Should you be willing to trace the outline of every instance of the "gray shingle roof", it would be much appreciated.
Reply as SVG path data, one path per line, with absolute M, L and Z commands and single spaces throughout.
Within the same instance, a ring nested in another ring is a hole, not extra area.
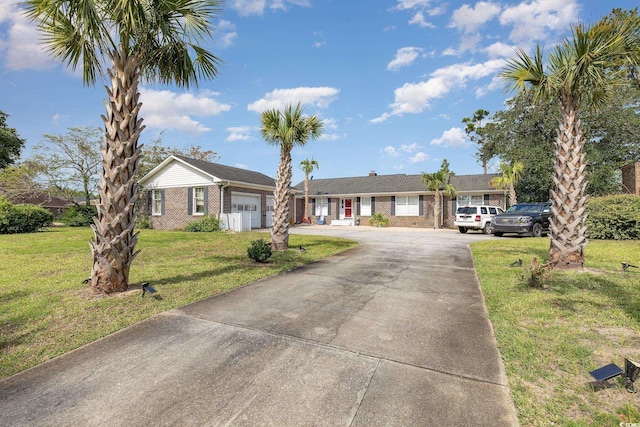
M 221 179 L 230 181 L 274 187 L 275 187 L 275 180 L 268 176 L 258 172 L 248 170 L 200 160 L 191 159 L 183 156 L 175 155 L 174 157 L 178 158 L 188 164 L 206 173 Z
M 419 193 L 427 193 L 425 185 L 421 182 L 421 175 L 393 174 L 395 175 L 383 175 L 356 177 L 310 180 L 309 185 L 309 195 L 339 195 L 372 194 Z M 498 174 L 478 175 L 458 175 L 450 177 L 450 183 L 455 186 L 458 192 L 495 191 L 488 183 Z M 294 187 L 300 191 L 304 191 L 304 180 Z

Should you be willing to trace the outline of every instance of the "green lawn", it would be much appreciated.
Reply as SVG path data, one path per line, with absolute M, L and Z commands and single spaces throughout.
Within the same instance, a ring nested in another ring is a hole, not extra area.
M 251 241 L 262 237 L 269 241 L 268 233 L 193 233 L 153 230 L 142 230 L 137 248 L 143 250 L 135 260 L 131 270 L 130 291 L 116 296 L 104 297 L 92 296 L 81 282 L 91 274 L 91 255 L 88 243 L 93 234 L 89 228 L 54 228 L 48 231 L 34 234 L 0 235 L 0 378 L 11 375 L 154 315 L 319 259 L 355 246 L 356 242 L 328 237 L 290 235 L 290 251 L 275 254 L 268 264 L 258 264 L 248 258 L 246 251 Z M 163 299 L 141 298 L 141 282 L 149 282 Z M 308 251 L 302 253 L 297 248 L 303 244 Z
M 505 367 L 522 426 L 618 426 L 621 422 L 640 423 L 640 394 L 628 394 L 619 378 L 611 381 L 611 387 L 596 391 L 591 388 L 589 371 L 613 362 L 624 369 L 624 357 L 640 362 L 640 269 L 621 270 L 621 261 L 640 266 L 640 242 L 590 241 L 585 250 L 586 262 L 584 271 L 552 272 L 543 290 L 526 287 L 524 277 L 533 257 L 544 263 L 548 257 L 549 238 L 504 238 L 474 243 L 472 249 L 475 264 Z M 511 262 L 523 259 L 524 267 L 508 267 Z

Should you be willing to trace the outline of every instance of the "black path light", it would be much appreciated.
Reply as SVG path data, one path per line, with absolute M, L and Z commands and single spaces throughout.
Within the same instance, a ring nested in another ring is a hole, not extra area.
M 638 268 L 638 266 L 633 265 L 626 262 L 623 262 L 621 263 L 623 271 L 628 271 L 630 267 L 631 268 Z
M 627 385 L 626 390 L 631 393 L 637 393 L 634 383 L 640 374 L 640 364 L 625 358 L 625 369 L 624 371 L 614 363 L 611 363 L 607 365 L 590 372 L 590 375 L 598 382 L 602 382 L 623 374 Z
M 634 383 L 640 374 L 640 364 L 625 358 L 625 377 L 627 381 L 627 391 L 631 393 L 636 393 L 637 391 L 635 387 Z
M 146 292 L 147 292 L 150 294 L 154 294 L 157 292 L 149 283 L 145 282 L 143 282 L 142 285 L 142 297 L 144 297 Z

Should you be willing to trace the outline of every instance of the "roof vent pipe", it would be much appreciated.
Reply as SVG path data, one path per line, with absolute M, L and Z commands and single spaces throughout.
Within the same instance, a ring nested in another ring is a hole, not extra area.
M 370 171 L 369 175 L 370 177 L 377 176 L 377 173 L 376 172 L 372 170 L 373 171 Z

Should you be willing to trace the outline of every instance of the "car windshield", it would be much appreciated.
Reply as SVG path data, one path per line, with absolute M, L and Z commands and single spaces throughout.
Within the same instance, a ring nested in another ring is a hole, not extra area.
M 458 214 L 475 214 L 476 212 L 476 207 L 474 206 L 472 207 L 459 207 L 457 211 Z
M 540 212 L 541 205 L 519 205 L 517 204 L 512 206 L 507 209 L 506 213 L 517 213 L 515 212 L 526 213 L 526 212 L 535 213 Z

